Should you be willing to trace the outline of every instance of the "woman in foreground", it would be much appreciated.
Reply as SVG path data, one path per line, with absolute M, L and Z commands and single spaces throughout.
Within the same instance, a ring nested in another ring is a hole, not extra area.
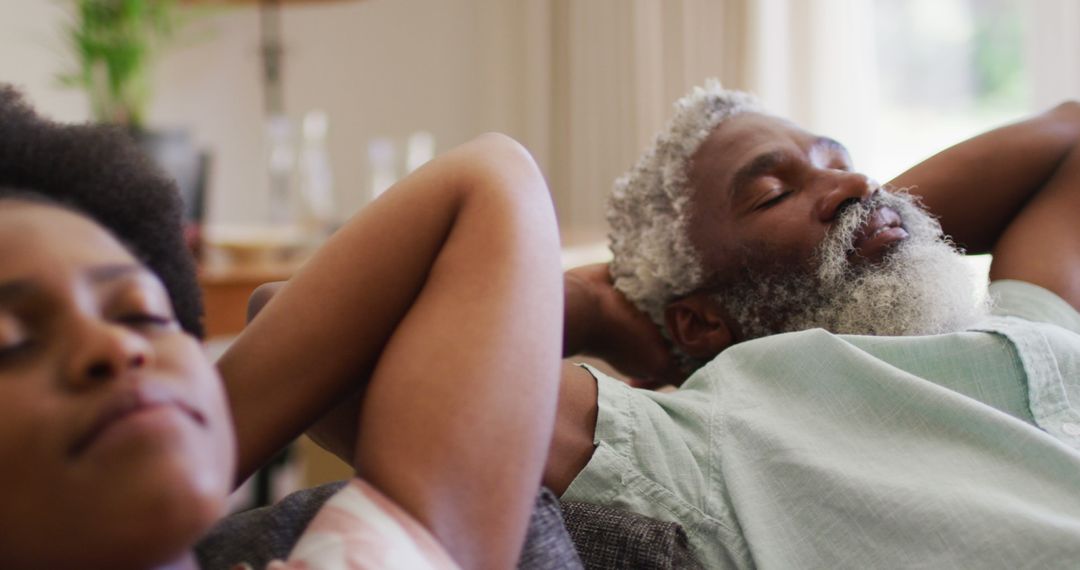
M 0 514 L 0 558 L 5 568 L 194 568 L 191 546 L 222 514 L 232 486 L 343 398 L 362 386 L 353 461 L 359 477 L 313 522 L 324 540 L 340 533 L 338 567 L 382 567 L 395 557 L 408 566 L 510 568 L 518 555 L 551 436 L 561 350 L 562 282 L 554 217 L 541 176 L 525 151 L 504 137 L 488 134 L 442 156 L 404 180 L 349 221 L 273 299 L 220 362 L 221 380 L 199 346 L 198 305 L 191 265 L 181 257 L 176 200 L 161 193 L 161 183 L 117 133 L 51 124 L 33 115 L 10 89 L 0 89 L 0 460 L 4 507 Z

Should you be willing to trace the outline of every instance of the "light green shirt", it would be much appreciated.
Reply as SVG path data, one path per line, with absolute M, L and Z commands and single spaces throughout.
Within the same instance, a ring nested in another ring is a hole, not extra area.
M 599 408 L 593 457 L 563 498 L 618 507 L 683 524 L 696 557 L 709 568 L 1080 568 L 1080 314 L 1053 293 L 1021 281 L 999 281 L 991 285 L 996 314 L 970 331 L 924 337 L 881 337 L 834 335 L 819 329 L 778 335 L 735 345 L 719 355 L 672 394 L 637 390 L 590 368 L 599 385 Z

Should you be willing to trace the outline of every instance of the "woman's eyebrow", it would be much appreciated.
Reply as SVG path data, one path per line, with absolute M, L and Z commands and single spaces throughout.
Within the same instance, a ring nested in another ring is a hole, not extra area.
M 40 288 L 31 279 L 14 279 L 12 280 L 0 283 L 0 306 L 9 306 L 14 305 L 35 295 L 40 292 Z
M 40 297 L 44 294 L 44 287 L 33 278 L 16 278 L 0 282 L 0 308 L 13 307 Z M 82 272 L 91 283 L 102 284 L 116 281 L 133 276 L 145 276 L 150 277 L 154 275 L 149 269 L 137 263 L 111 263 L 89 267 Z
M 144 274 L 148 276 L 153 275 L 147 268 L 140 264 L 136 263 L 114 263 L 94 266 L 87 269 L 84 272 L 89 281 L 96 284 L 120 279 L 135 275 L 140 275 Z

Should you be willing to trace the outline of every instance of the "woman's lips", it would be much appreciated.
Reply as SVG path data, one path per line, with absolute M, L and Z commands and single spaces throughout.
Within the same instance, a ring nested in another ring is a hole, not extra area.
M 852 254 L 856 256 L 874 261 L 879 261 L 890 247 L 910 236 L 902 226 L 902 220 L 898 213 L 887 207 L 881 207 L 874 211 L 866 223 L 856 232 Z
M 200 425 L 206 425 L 205 416 L 193 407 L 187 404 L 167 390 L 148 386 L 137 389 L 123 392 L 113 397 L 99 412 L 89 427 L 82 432 L 69 449 L 69 456 L 74 457 L 79 456 L 101 439 L 112 429 L 133 420 L 149 419 L 154 415 L 178 414 Z

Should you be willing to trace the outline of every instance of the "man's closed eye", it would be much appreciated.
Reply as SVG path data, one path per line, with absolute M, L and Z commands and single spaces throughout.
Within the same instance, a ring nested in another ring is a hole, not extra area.
M 789 190 L 783 190 L 770 194 L 771 197 L 760 203 L 753 209 L 757 210 L 765 210 L 778 204 L 794 193 Z

